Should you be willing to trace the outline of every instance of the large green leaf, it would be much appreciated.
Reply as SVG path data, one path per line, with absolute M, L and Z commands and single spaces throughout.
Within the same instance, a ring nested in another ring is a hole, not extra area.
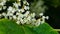
M 53 29 L 51 26 L 46 23 L 43 24 L 36 28 L 33 28 L 33 30 L 37 32 L 38 34 L 42 33 L 40 34 L 57 34 L 59 33 L 54 30 Z
M 52 29 L 54 28 L 51 27 L 46 23 L 43 24 L 38 27 L 30 27 L 27 25 L 18 25 L 13 21 L 6 19 L 0 19 L 0 34 L 57 34 L 59 33 Z

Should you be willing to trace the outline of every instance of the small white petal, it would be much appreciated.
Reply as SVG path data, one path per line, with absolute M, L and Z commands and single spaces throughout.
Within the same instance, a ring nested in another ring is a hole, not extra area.
M 37 20 L 34 18 L 30 20 L 35 21 Z
M 19 1 L 18 6 L 21 6 L 21 3 Z
M 20 1 L 22 0 L 17 0 Z
M 16 10 L 20 13 L 22 11 L 19 9 Z
M 22 13 L 23 11 L 24 13 L 24 9 L 20 9 Z
M 6 13 L 2 13 L 3 16 L 6 16 Z
M 2 2 L 0 4 L 2 6 L 5 4 Z
M 47 17 L 43 16 L 41 17 L 44 19 Z
M 17 10 L 13 8 L 14 9 L 11 11 L 9 12 L 13 13 Z
M 13 9 L 10 5 L 8 9 L 6 10 L 11 11 L 13 10 Z
M 15 22 L 18 24 L 20 24 L 20 21 Z
M 43 16 L 43 13 L 38 14 L 41 16 Z
M 11 13 L 9 13 L 9 16 L 13 16 L 13 14 Z
M 30 21 L 31 20 L 31 16 L 28 16 L 27 19 L 28 20 Z
M 16 20 L 17 17 L 14 15 L 13 18 L 14 19 Z
M 20 15 L 21 14 L 17 12 L 16 15 Z
M 35 24 L 35 26 L 39 26 L 41 23 L 40 19 L 38 19 Z
M 25 11 L 26 10 L 29 10 L 29 6 L 24 6 Z
M 41 24 L 45 23 L 45 19 L 42 19 Z
M 11 13 L 14 13 L 16 11 L 12 10 Z
M 6 9 L 6 6 L 3 6 L 3 9 Z
M 21 20 L 20 18 L 21 24 L 25 24 L 25 23 L 22 18 Z
M 24 15 L 26 18 L 28 16 L 29 12 L 28 10 Z
M 1 17 L 1 13 L 0 15 Z
M 6 0 L 3 0 L 3 3 L 6 3 Z
M 28 21 L 25 17 L 24 20 L 25 23 Z
M 28 1 L 23 1 L 23 4 L 26 4 L 27 2 Z
M 23 14 L 19 14 L 18 16 L 19 18 L 23 18 Z
M 27 4 L 28 5 L 29 5 L 28 1 Z
M 13 17 L 9 17 L 10 21 L 12 18 Z
M 14 3 L 12 4 L 17 8 L 18 8 L 18 4 L 16 2 Z
M 47 17 L 46 15 L 46 19 L 49 19 L 48 15 Z
M 20 19 L 18 16 L 17 18 L 18 22 Z
M 34 18 L 35 17 L 35 13 L 33 13 L 30 15 Z

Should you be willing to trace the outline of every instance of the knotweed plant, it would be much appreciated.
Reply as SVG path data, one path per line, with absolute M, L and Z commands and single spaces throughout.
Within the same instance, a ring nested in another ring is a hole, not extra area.
M 43 16 L 43 13 L 41 13 L 39 14 L 39 18 L 36 18 L 36 17 L 35 13 L 30 13 L 29 8 L 29 3 L 25 0 L 18 0 L 10 2 L 10 0 L 4 0 L 6 1 L 1 1 L 0 4 L 0 19 L 4 18 L 7 19 L 11 20 L 15 20 L 18 25 L 23 24 L 21 25 L 28 24 L 35 26 L 39 26 L 39 25 L 44 23 L 46 18 L 47 20 L 48 18 L 48 16 L 44 17 L 46 16 Z

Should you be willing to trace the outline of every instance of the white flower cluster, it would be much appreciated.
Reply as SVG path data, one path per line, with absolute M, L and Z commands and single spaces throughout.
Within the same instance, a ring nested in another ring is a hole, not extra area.
M 15 2 L 15 3 L 13 3 L 13 6 L 9 6 L 7 10 L 7 13 L 4 12 L 0 14 L 0 20 L 3 16 L 5 19 L 10 19 L 11 21 L 12 19 L 15 20 L 17 24 L 22 24 L 23 25 L 23 24 L 30 24 L 35 26 L 39 26 L 41 24 L 45 22 L 45 19 L 48 19 L 48 16 L 45 17 L 45 16 L 43 16 L 43 13 L 38 14 L 42 17 L 38 19 L 35 18 L 36 15 L 35 15 L 35 13 L 30 13 L 30 11 L 29 11 L 29 3 L 25 0 L 25 1 L 22 1 L 23 2 L 23 6 L 21 6 L 21 0 L 18 0 L 19 2 Z M 6 6 L 4 6 L 4 4 L 5 2 L 1 2 L 0 5 L 2 5 L 2 7 L 4 7 L 4 9 L 6 9 Z M 2 10 L 1 7 L 0 10 Z M 19 7 L 21 7 L 20 9 Z M 1 4 L 1 3 L 3 3 Z M 3 4 L 3 5 L 2 4 Z
M 7 7 L 3 5 L 7 2 L 4 0 L 5 1 L 2 0 L 2 2 L 0 2 L 0 10 L 2 10 L 2 7 L 4 9 Z

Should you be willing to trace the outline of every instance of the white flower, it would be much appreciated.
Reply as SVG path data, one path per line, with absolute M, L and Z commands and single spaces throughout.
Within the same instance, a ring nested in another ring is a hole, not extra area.
M 20 1 L 18 4 L 17 2 L 18 6 L 22 6 L 21 5 Z
M 31 16 L 28 16 L 27 19 L 28 20 L 30 21 L 31 20 Z
M 12 20 L 12 17 L 9 17 L 10 20 Z
M 41 23 L 40 19 L 38 19 L 35 24 L 35 26 L 39 26 Z
M 16 11 L 14 10 L 13 10 L 9 13 L 14 13 Z
M 31 22 L 32 21 L 27 21 L 26 24 L 30 24 Z
M 22 13 L 23 11 L 24 13 L 24 9 L 20 9 Z
M 20 21 L 15 22 L 18 24 L 20 24 Z
M 38 14 L 41 16 L 43 16 L 43 13 Z
M 21 24 L 25 24 L 26 23 L 22 20 L 24 19 L 20 19 Z
M 26 10 L 29 10 L 29 6 L 24 6 L 25 11 Z
M 41 16 L 42 16 L 41 19 L 36 20 L 35 17 L 36 16 L 35 13 L 30 13 L 30 11 L 26 11 L 23 15 L 22 13 L 26 10 L 29 10 L 29 4 L 26 0 L 23 1 L 23 8 L 19 9 L 17 8 L 22 5 L 21 4 L 20 1 L 22 0 L 17 0 L 17 2 L 13 3 L 13 7 L 11 6 L 8 7 L 7 12 L 8 13 L 4 13 L 0 14 L 0 19 L 3 15 L 5 19 L 7 18 L 8 20 L 8 16 L 10 20 L 16 20 L 17 25 L 18 24 L 23 24 L 21 25 L 25 24 L 29 24 L 37 26 L 39 26 L 39 25 L 44 23 L 46 18 L 47 19 L 50 17 L 46 16 L 47 17 L 43 16 L 43 13 L 38 14 Z M 6 9 L 6 5 L 5 7 L 4 5 L 6 1 L 4 0 L 4 1 L 0 3 L 0 7 L 1 5 L 0 9 L 1 11 L 3 6 L 3 9 Z M 16 14 L 15 16 L 14 13 L 16 13 Z M 27 4 L 28 6 L 26 6 Z M 42 22 L 41 20 L 42 18 Z M 7 1 L 8 1 L 9 0 L 7 0 Z M 18 12 L 16 12 L 16 11 L 17 11 Z
M 35 26 L 39 26 L 41 24 L 37 22 L 36 24 L 35 22 Z
M 32 13 L 31 16 L 32 17 L 34 18 L 35 17 L 35 13 Z
M 13 16 L 13 14 L 11 13 L 7 14 L 10 16 Z
M 9 12 L 13 13 L 17 11 L 16 10 L 14 7 L 12 11 Z
M 16 1 L 20 1 L 22 0 L 18 0 Z
M 17 12 L 16 15 L 20 15 L 21 14 Z
M 28 10 L 24 15 L 26 18 L 28 16 L 29 12 Z
M 20 17 L 17 17 L 17 21 L 21 20 L 20 19 Z
M 35 21 L 37 20 L 34 18 L 30 20 Z
M 31 24 L 34 25 L 35 25 L 36 19 L 34 18 L 32 19 L 31 20 Z
M 0 6 L 3 6 L 5 4 L 2 2 L 1 1 Z
M 11 11 L 13 10 L 13 9 L 10 5 L 8 9 L 6 10 Z
M 19 9 L 16 10 L 20 13 L 22 11 Z
M 28 1 L 23 1 L 23 4 L 26 4 L 27 2 Z
M 28 1 L 27 4 L 28 5 L 29 5 Z
M 31 24 L 31 20 L 26 19 L 27 23 L 26 21 L 26 24 Z
M 41 24 L 45 23 L 45 19 L 43 17 L 41 23 Z
M 47 17 L 46 15 L 46 19 L 49 19 L 48 15 Z
M 25 18 L 23 19 L 25 23 L 28 21 L 27 18 Z
M 23 14 L 19 14 L 18 16 L 19 18 L 23 18 Z
M 16 2 L 12 4 L 14 5 L 12 6 L 15 6 L 15 8 L 18 8 L 18 4 Z
M 6 0 L 2 0 L 3 3 L 6 3 Z
M 43 16 L 41 17 L 44 19 L 47 17 Z
M 16 20 L 18 18 L 14 15 L 13 14 L 13 19 Z
M 6 6 L 3 6 L 3 9 L 6 9 Z
M 6 13 L 2 13 L 3 16 L 6 16 Z

